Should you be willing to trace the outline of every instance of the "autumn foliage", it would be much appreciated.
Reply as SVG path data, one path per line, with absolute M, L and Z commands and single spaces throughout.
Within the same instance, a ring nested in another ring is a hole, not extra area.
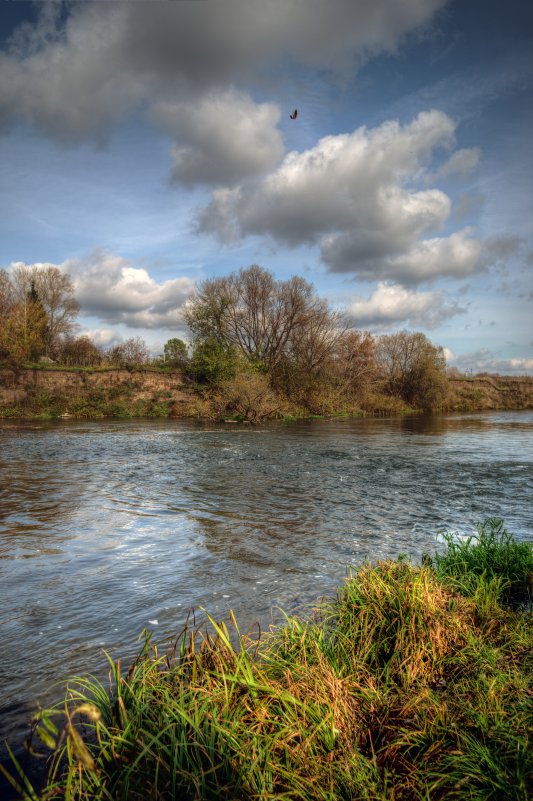
M 176 370 L 197 391 L 199 416 L 256 421 L 270 417 L 363 412 L 395 413 L 407 410 L 432 410 L 444 408 L 449 386 L 442 348 L 432 344 L 422 333 L 402 332 L 379 336 L 357 329 L 342 311 L 332 308 L 303 277 L 294 276 L 287 280 L 278 280 L 267 270 L 256 264 L 227 276 L 203 280 L 185 306 L 184 318 L 189 330 L 190 345 L 176 337 L 167 341 L 160 357 L 154 357 L 141 337 L 111 342 L 105 349 L 96 345 L 89 336 L 77 333 L 76 319 L 79 309 L 70 277 L 51 265 L 18 266 L 9 273 L 0 269 L 0 355 L 24 364 L 44 360 L 70 368 L 96 369 L 100 368 Z
M 198 287 L 186 310 L 186 320 L 192 334 L 193 342 L 189 372 L 197 381 L 216 388 L 215 397 L 237 398 L 253 374 L 265 377 L 262 383 L 291 405 L 315 414 L 390 407 L 393 411 L 407 407 L 428 410 L 441 407 L 447 392 L 445 362 L 442 349 L 431 344 L 423 334 L 404 332 L 376 338 L 372 334 L 351 328 L 347 319 L 316 294 L 312 285 L 300 277 L 278 282 L 269 271 L 254 265 L 225 277 L 205 280 Z M 234 401 L 235 412 L 242 403 Z

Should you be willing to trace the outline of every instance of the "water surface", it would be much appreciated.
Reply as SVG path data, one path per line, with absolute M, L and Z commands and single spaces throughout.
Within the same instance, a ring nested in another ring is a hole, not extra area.
M 104 673 L 104 647 L 115 657 L 130 657 L 137 649 L 136 638 L 143 628 L 153 629 L 159 639 L 178 633 L 190 607 L 203 607 L 222 618 L 233 608 L 243 628 L 277 619 L 276 608 L 300 609 L 333 590 L 344 578 L 348 566 L 366 559 L 434 551 L 443 532 L 472 533 L 479 520 L 498 515 L 519 538 L 529 538 L 533 529 L 533 412 L 508 412 L 422 418 L 319 421 L 261 426 L 196 424 L 178 421 L 79 421 L 7 423 L 0 424 L 0 627 L 2 658 L 0 662 L 0 737 L 16 742 L 37 700 L 46 705 L 59 694 L 54 683 L 74 673 Z

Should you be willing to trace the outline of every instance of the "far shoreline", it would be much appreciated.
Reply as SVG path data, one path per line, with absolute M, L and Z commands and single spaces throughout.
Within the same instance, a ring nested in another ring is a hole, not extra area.
M 448 392 L 444 402 L 437 408 L 430 410 L 413 408 L 397 397 L 374 394 L 362 403 L 322 412 L 297 406 L 280 396 L 275 403 L 262 407 L 260 398 L 254 406 L 253 399 L 239 413 L 229 414 L 220 401 L 221 392 L 213 388 L 195 384 L 186 378 L 181 371 L 151 368 L 135 369 L 64 367 L 58 365 L 39 364 L 23 366 L 0 365 L 0 420 L 58 420 L 63 419 L 88 420 L 111 419 L 187 419 L 208 422 L 224 422 L 229 424 L 239 422 L 258 423 L 276 419 L 287 422 L 316 419 L 334 419 L 344 417 L 389 417 L 419 414 L 440 414 L 491 411 L 515 411 L 533 409 L 533 376 L 507 376 L 487 374 L 448 376 Z

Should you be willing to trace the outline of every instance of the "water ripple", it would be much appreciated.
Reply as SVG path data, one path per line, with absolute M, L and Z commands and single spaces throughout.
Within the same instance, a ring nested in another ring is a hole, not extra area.
M 350 564 L 407 552 L 415 556 L 440 546 L 443 532 L 471 533 L 486 516 L 501 516 L 519 537 L 531 537 L 533 522 L 530 500 L 533 487 L 533 412 L 460 415 L 436 418 L 324 421 L 256 428 L 166 421 L 120 421 L 0 424 L 0 630 L 3 646 L 0 674 L 3 702 L 0 738 L 16 739 L 34 701 L 48 702 L 56 695 L 55 682 L 72 673 L 104 670 L 102 647 L 125 659 L 137 649 L 135 638 L 144 627 L 157 628 L 158 638 L 178 633 L 190 607 L 204 607 L 220 618 L 233 608 L 244 628 L 277 618 L 276 606 L 290 609 L 309 604 L 341 583 Z

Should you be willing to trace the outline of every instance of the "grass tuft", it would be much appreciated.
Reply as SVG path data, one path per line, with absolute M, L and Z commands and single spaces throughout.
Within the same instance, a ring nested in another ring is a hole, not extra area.
M 533 550 L 530 543 L 516 541 L 499 518 L 489 518 L 483 524 L 479 525 L 477 534 L 464 539 L 459 539 L 453 535 L 445 535 L 447 549 L 444 554 L 437 554 L 434 559 L 436 574 L 442 580 L 452 584 L 455 589 L 466 595 L 473 595 L 492 596 L 495 604 L 500 600 L 511 604 L 531 602 L 533 590 Z
M 110 688 L 91 677 L 72 680 L 65 702 L 37 716 L 33 749 L 39 739 L 49 762 L 46 782 L 35 790 L 15 760 L 12 782 L 24 799 L 47 801 L 140 801 L 146 799 L 200 801 L 227 799 L 254 801 L 436 801 L 452 799 L 475 801 L 526 801 L 533 774 L 533 760 L 529 742 L 532 726 L 531 616 L 523 609 L 513 609 L 503 604 L 521 595 L 532 551 L 531 544 L 517 543 L 498 522 L 486 521 L 477 537 L 461 543 L 449 538 L 447 553 L 418 568 L 403 560 L 365 565 L 352 574 L 334 598 L 322 602 L 310 618 L 287 615 L 284 624 L 256 641 L 240 632 L 233 614 L 227 624 L 208 617 L 207 629 L 186 628 L 168 652 L 161 653 L 145 632 L 142 651 L 127 672 L 110 659 Z

